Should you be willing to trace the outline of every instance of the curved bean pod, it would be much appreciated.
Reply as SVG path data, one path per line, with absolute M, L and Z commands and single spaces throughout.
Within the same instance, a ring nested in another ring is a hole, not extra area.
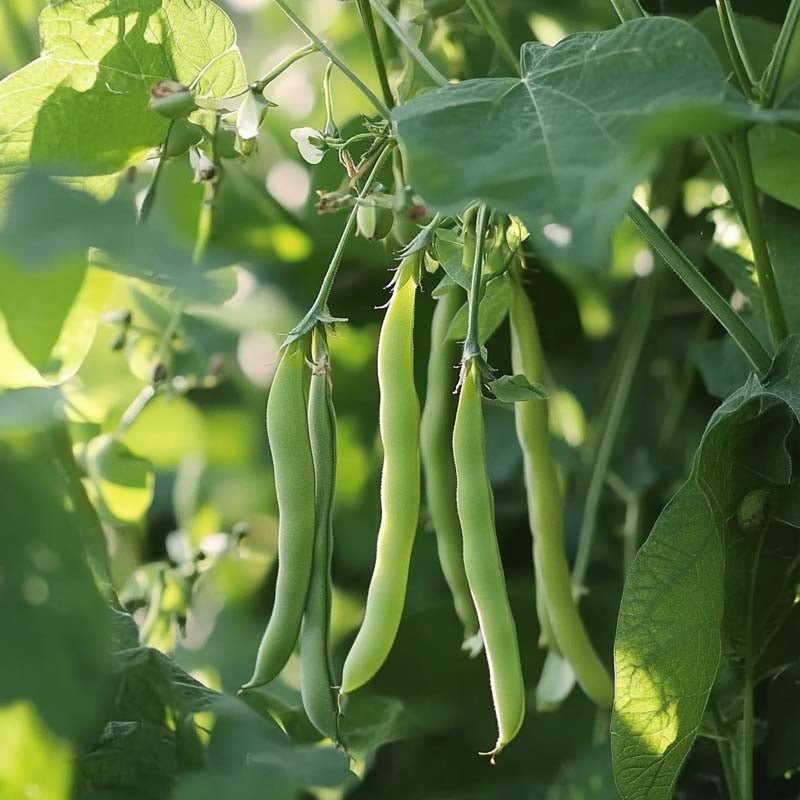
M 463 625 L 465 644 L 479 631 L 478 619 L 470 593 L 464 566 L 462 540 L 456 505 L 456 479 L 451 444 L 455 405 L 454 388 L 458 374 L 454 366 L 458 361 L 458 345 L 446 337 L 453 318 L 462 305 L 462 293 L 454 286 L 438 300 L 433 316 L 431 331 L 431 345 L 427 373 L 426 399 L 421 417 L 421 453 L 427 503 L 436 536 L 440 564 L 451 593 L 457 614 Z
M 537 595 L 543 590 L 547 614 L 556 646 L 573 668 L 579 685 L 594 702 L 603 707 L 611 707 L 613 695 L 612 680 L 592 645 L 573 599 L 569 569 L 564 547 L 563 502 L 551 451 L 546 400 L 530 400 L 515 404 L 518 436 L 525 460 L 525 479 L 528 495 L 530 524 L 534 539 L 534 560 L 536 565 Z M 541 380 L 543 359 L 534 312 L 524 288 L 516 284 L 510 311 L 514 364 L 531 381 Z
M 493 496 L 486 465 L 484 421 L 481 400 L 479 372 L 473 361 L 467 368 L 460 391 L 453 435 L 453 449 L 457 479 L 457 507 L 462 530 L 466 574 L 479 619 L 489 668 L 491 689 L 498 727 L 498 737 L 494 749 L 488 753 L 493 759 L 516 735 L 523 722 L 525 710 L 525 695 L 516 630 L 508 598 L 495 529 Z
M 308 423 L 315 478 L 315 493 L 314 500 L 316 527 L 311 578 L 301 632 L 300 649 L 301 695 L 304 708 L 312 724 L 325 736 L 335 742 L 339 742 L 338 715 L 329 643 L 331 600 L 331 581 L 330 570 L 333 541 L 332 517 L 336 475 L 336 424 L 328 355 L 320 334 L 314 333 L 314 355 L 315 365 L 311 379 L 308 401 Z
M 376 561 L 369 588 L 364 620 L 344 664 L 341 693 L 352 692 L 370 680 L 384 663 L 396 636 L 404 605 L 411 554 L 417 526 L 420 506 L 419 405 L 414 383 L 413 354 L 413 332 L 416 283 L 411 271 L 401 269 L 381 329 L 378 348 L 378 375 L 380 391 L 380 430 L 384 453 L 381 487 L 382 518 L 378 536 Z
M 539 399 L 513 403 L 517 436 L 523 455 L 529 526 L 532 537 L 537 617 L 540 625 L 540 646 L 556 646 L 545 598 L 540 539 L 544 528 L 562 530 L 560 499 L 557 478 L 549 452 L 549 428 L 547 403 Z M 531 383 L 542 383 L 545 379 L 545 364 L 537 327 L 530 307 L 523 287 L 515 283 L 510 311 L 511 356 L 513 373 L 524 375 Z M 544 441 L 547 445 L 534 448 L 531 443 Z M 555 499 L 551 493 L 554 485 L 557 492 Z
M 314 472 L 306 411 L 306 381 L 308 369 L 302 347 L 299 341 L 290 347 L 283 355 L 277 369 L 269 395 L 266 415 L 267 435 L 271 449 L 279 517 L 278 546 L 278 572 L 274 603 L 271 616 L 259 647 L 253 676 L 241 689 L 246 689 L 265 684 L 274 679 L 286 664 L 297 641 L 307 597 L 312 565 L 315 527 L 314 506 L 308 501 L 314 490 Z

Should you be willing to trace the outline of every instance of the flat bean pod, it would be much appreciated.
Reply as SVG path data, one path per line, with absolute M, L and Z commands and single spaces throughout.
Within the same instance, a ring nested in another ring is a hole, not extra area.
M 523 722 L 525 710 L 525 695 L 516 630 L 508 598 L 494 522 L 494 501 L 486 464 L 484 421 L 481 400 L 479 371 L 473 361 L 468 367 L 460 390 L 453 436 L 453 449 L 457 478 L 457 507 L 463 535 L 464 560 L 467 578 L 478 615 L 489 669 L 491 689 L 498 728 L 498 737 L 494 748 L 488 755 L 495 756 L 515 737 Z
M 341 693 L 352 692 L 370 680 L 384 663 L 396 636 L 404 606 L 412 548 L 417 528 L 420 502 L 419 405 L 414 383 L 413 354 L 413 334 L 416 282 L 411 270 L 401 268 L 381 329 L 378 348 L 378 374 L 380 393 L 380 431 L 384 454 L 381 488 L 382 518 L 378 535 L 376 561 L 368 593 L 364 620 L 344 664 Z
M 428 362 L 426 396 L 421 418 L 421 453 L 427 503 L 437 541 L 438 554 L 443 573 L 450 590 L 457 614 L 463 625 L 465 644 L 478 633 L 479 626 L 464 567 L 462 540 L 456 505 L 456 477 L 451 444 L 455 407 L 454 387 L 457 380 L 458 345 L 446 336 L 452 320 L 462 305 L 463 293 L 454 286 L 438 300 L 433 316 L 431 331 L 431 348 Z
M 579 684 L 587 695 L 601 707 L 611 707 L 613 695 L 612 681 L 591 642 L 578 612 L 572 593 L 569 569 L 564 547 L 563 502 L 551 450 L 546 401 L 532 400 L 515 404 L 517 417 L 517 432 L 525 459 L 525 478 L 529 501 L 529 508 L 539 589 L 543 589 L 548 618 L 557 648 L 572 666 Z M 543 360 L 533 308 L 522 286 L 516 285 L 511 307 L 511 325 L 515 363 L 531 381 L 540 380 Z
M 336 476 L 336 425 L 328 354 L 320 334 L 316 333 L 314 355 L 315 366 L 311 378 L 308 401 L 308 423 L 315 478 L 314 502 L 316 525 L 312 570 L 306 606 L 302 624 L 300 646 L 301 695 L 304 708 L 312 724 L 324 735 L 335 742 L 339 741 L 338 722 L 338 710 L 331 662 L 330 643 L 331 581 L 330 569 L 333 541 L 332 518 Z
M 286 664 L 297 641 L 307 597 L 312 567 L 315 529 L 314 505 L 311 501 L 314 491 L 314 471 L 306 410 L 306 383 L 308 369 L 302 348 L 299 342 L 294 344 L 284 353 L 278 366 L 268 398 L 266 418 L 267 434 L 271 450 L 279 516 L 278 547 L 278 572 L 273 609 L 259 648 L 253 675 L 243 689 L 262 685 L 274 679 Z

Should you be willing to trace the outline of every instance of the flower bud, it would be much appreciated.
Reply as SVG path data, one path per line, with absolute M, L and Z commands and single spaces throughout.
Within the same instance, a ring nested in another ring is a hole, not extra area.
M 193 94 L 188 87 L 176 81 L 170 80 L 162 80 L 151 89 L 150 107 L 160 115 L 168 119 L 176 120 L 185 118 L 197 108 Z
M 262 91 L 250 90 L 238 111 L 236 119 L 236 129 L 240 138 L 244 140 L 254 139 L 257 135 L 269 109 L 273 104 L 264 97 Z

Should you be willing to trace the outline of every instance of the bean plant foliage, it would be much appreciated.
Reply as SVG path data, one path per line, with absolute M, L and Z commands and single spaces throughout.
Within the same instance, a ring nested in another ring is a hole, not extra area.
M 0 799 L 155 800 L 349 798 L 622 798 L 626 800 L 796 798 L 800 790 L 800 482 L 800 171 L 800 1 L 386 0 L 229 2 L 175 0 L 6 0 L 0 9 L 0 622 Z

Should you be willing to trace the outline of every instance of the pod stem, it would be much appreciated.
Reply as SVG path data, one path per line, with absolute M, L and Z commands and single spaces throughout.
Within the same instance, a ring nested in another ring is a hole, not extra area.
M 294 329 L 288 334 L 283 343 L 282 348 L 286 347 L 314 328 L 318 323 L 327 324 L 342 321 L 331 316 L 328 309 L 328 302 L 346 246 L 356 227 L 357 213 L 359 206 L 357 202 L 353 206 L 321 284 L 316 298 L 310 309 Z M 366 196 L 393 148 L 393 142 L 387 142 L 377 156 L 373 166 L 358 195 L 357 200 L 363 200 Z
M 481 204 L 478 210 L 476 220 L 476 244 L 473 262 L 468 303 L 468 327 L 463 349 L 462 364 L 462 381 L 464 377 L 464 367 L 471 361 L 475 360 L 485 368 L 485 359 L 479 336 L 479 310 L 481 295 L 481 284 L 485 235 L 488 219 L 488 211 L 485 204 Z
M 260 78 L 252 84 L 252 89 L 262 93 L 267 86 L 295 63 L 309 55 L 320 51 L 320 48 L 316 42 L 312 41 L 292 52 L 279 62 Z

